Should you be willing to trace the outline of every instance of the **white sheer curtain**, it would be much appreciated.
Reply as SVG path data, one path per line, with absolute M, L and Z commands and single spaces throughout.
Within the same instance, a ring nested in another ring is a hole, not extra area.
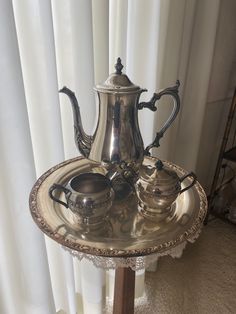
M 93 0 L 33 0 L 0 0 L 0 148 L 0 187 L 0 312 L 4 314 L 52 314 L 61 309 L 67 314 L 84 313 L 102 313 L 105 297 L 105 272 L 84 261 L 80 263 L 74 260 L 51 240 L 44 238 L 31 219 L 28 207 L 28 196 L 31 188 L 37 177 L 50 167 L 64 160 L 78 155 L 73 138 L 72 112 L 67 99 L 61 95 L 59 103 L 58 89 L 66 85 L 76 92 L 81 108 L 85 128 L 88 133 L 93 132 L 97 114 L 92 86 L 96 83 L 103 81 L 113 69 L 113 65 L 119 55 L 122 59 L 127 73 L 132 81 L 150 90 L 142 99 L 148 99 L 154 91 L 174 84 L 178 77 L 181 83 L 182 108 L 178 119 L 162 140 L 161 145 L 157 152 L 159 156 L 176 162 L 190 170 L 196 171 L 203 178 L 208 179 L 206 173 L 210 167 L 211 161 L 202 160 L 201 142 L 203 129 L 207 137 L 216 140 L 221 123 L 220 119 L 208 129 L 204 116 L 209 104 L 208 89 L 213 78 L 212 69 L 214 61 L 218 30 L 223 20 L 220 8 L 225 12 L 231 12 L 234 8 L 233 1 L 207 0 L 202 1 L 188 0 Z M 149 144 L 157 128 L 167 117 L 170 107 L 168 101 L 164 101 L 155 115 L 147 110 L 140 113 L 140 124 L 145 144 Z M 232 53 L 227 61 L 229 66 L 235 59 Z M 219 97 L 226 97 L 229 89 L 226 89 Z M 234 49 L 229 38 L 225 45 Z M 211 152 L 215 151 L 216 146 L 211 146 Z M 223 75 L 226 80 L 229 71 Z M 206 180 L 202 183 L 206 185 L 210 183 Z M 206 169 L 203 175 L 202 166 Z

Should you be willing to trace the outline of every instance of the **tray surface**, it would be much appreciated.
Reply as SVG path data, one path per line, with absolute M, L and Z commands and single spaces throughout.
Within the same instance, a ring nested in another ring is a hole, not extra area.
M 56 241 L 64 246 L 77 251 L 89 254 L 110 257 L 124 257 L 141 256 L 165 251 L 170 249 L 194 236 L 201 227 L 207 210 L 207 202 L 205 193 L 201 186 L 198 182 L 190 189 L 179 196 L 173 205 L 169 216 L 161 222 L 156 223 L 149 221 L 141 216 L 138 212 L 137 199 L 136 195 L 133 193 L 124 200 L 114 202 L 108 214 L 103 226 L 99 228 L 90 228 L 79 225 L 76 220 L 76 216 L 68 209 L 61 205 L 51 200 L 48 195 L 49 187 L 54 183 L 65 184 L 71 177 L 84 172 L 92 172 L 105 174 L 106 170 L 98 163 L 79 157 L 64 162 L 50 169 L 38 179 L 33 188 L 30 195 L 30 210 L 33 218 L 36 223 L 43 232 Z M 164 165 L 176 171 L 180 177 L 188 172 L 170 162 L 164 161 Z M 153 157 L 145 157 L 144 164 L 153 166 L 157 159 Z M 182 185 L 183 188 L 190 183 L 190 179 L 186 179 Z M 64 201 L 64 196 L 58 192 L 57 196 Z

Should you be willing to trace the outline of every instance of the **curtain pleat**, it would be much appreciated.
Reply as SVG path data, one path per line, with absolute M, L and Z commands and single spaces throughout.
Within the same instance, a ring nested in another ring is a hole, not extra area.
M 92 0 L 92 6 L 93 28 L 93 41 L 94 63 L 94 73 L 95 83 L 97 84 L 105 81 L 109 74 L 109 0 L 102 0 L 98 1 L 96 0 Z
M 16 238 L 14 232 L 14 226 L 12 216 L 9 210 L 11 205 L 7 203 L 6 197 L 3 195 L 6 188 L 3 176 L 1 176 L 0 181 L 0 187 L 1 191 L 0 196 L 1 220 L 0 237 L 0 272 L 1 276 L 0 285 L 0 313 L 23 313 L 24 309 L 24 305 L 21 299 L 21 276 L 19 270 L 18 255 L 15 247 L 16 245 Z M 3 165 L 3 161 L 0 157 L 1 166 Z M 2 166 L 0 167 L 2 175 Z M 14 285 L 12 284 L 14 281 Z
M 211 0 L 205 1 L 198 1 L 196 5 L 196 11 L 193 29 L 188 68 L 183 97 L 182 108 L 179 127 L 177 137 L 178 135 L 179 144 L 174 157 L 175 162 L 187 169 L 195 171 L 197 170 L 197 162 L 199 154 L 201 134 L 206 106 L 207 96 L 210 77 L 215 44 L 220 3 L 220 0 L 213 1 Z
M 181 82 L 180 91 L 180 97 L 184 86 L 184 77 L 181 72 L 182 62 L 181 64 L 182 54 L 182 47 L 184 44 L 184 30 L 186 26 L 184 25 L 187 2 L 190 1 L 182 0 L 177 1 L 161 1 L 160 6 L 160 13 L 159 31 L 157 61 L 156 73 L 157 77 L 156 82 L 156 90 L 164 88 L 168 86 L 173 86 L 178 78 Z M 172 158 L 172 155 L 176 148 L 176 144 L 178 117 L 166 132 L 163 139 L 160 141 L 161 145 L 158 149 L 153 149 L 153 154 L 161 158 L 169 160 Z M 167 119 L 172 109 L 172 102 L 170 97 L 164 97 L 158 104 L 158 110 L 154 118 L 154 123 L 153 136 L 157 132 Z M 187 65 L 185 61 L 183 65 Z M 190 25 L 186 27 L 189 29 Z
M 14 9 L 20 53 L 28 112 L 29 116 L 31 136 L 33 145 L 35 164 L 38 176 L 54 165 L 64 160 L 64 155 L 58 89 L 56 62 L 51 6 L 49 1 L 33 1 L 23 0 L 22 2 L 14 1 Z M 63 308 L 67 311 L 74 307 L 75 300 L 72 302 L 68 296 L 73 295 L 68 287 L 67 283 L 75 280 L 69 269 L 73 266 L 71 257 L 65 258 L 61 249 L 55 242 L 46 237 L 46 241 L 50 270 L 51 279 L 56 307 L 58 309 Z
M 139 0 L 132 0 L 128 2 L 128 16 L 127 39 L 127 48 L 126 52 L 127 56 L 126 71 L 131 80 L 143 88 L 147 88 L 148 92 L 143 93 L 141 96 L 141 101 L 148 101 L 156 90 L 156 83 L 157 78 L 156 74 L 158 46 L 160 7 L 160 1 L 151 0 L 146 2 Z M 147 109 L 139 110 L 139 118 L 140 128 L 145 146 L 151 143 L 153 131 L 155 114 L 151 111 Z
M 0 68 L 2 75 L 0 81 L 0 131 L 1 135 L 0 140 L 1 152 L 0 156 L 1 160 L 0 164 L 1 170 L 1 198 L 5 203 L 1 208 L 1 212 L 8 211 L 6 215 L 8 219 L 6 223 L 9 231 L 14 239 L 14 256 L 12 256 L 17 266 L 13 271 L 18 273 L 16 280 L 11 282 L 11 286 L 15 286 L 12 290 L 8 289 L 8 297 L 3 294 L 3 313 L 20 313 L 30 314 L 34 313 L 38 314 L 45 313 L 51 314 L 55 313 L 45 246 L 43 236 L 33 222 L 28 207 L 28 195 L 36 179 L 27 110 L 25 98 L 16 32 L 12 4 L 10 1 L 4 0 L 0 2 L 0 45 L 1 49 Z M 1 251 L 1 262 L 5 260 L 5 266 L 7 267 L 4 256 L 7 252 Z M 14 303 L 14 297 L 17 291 L 18 296 L 16 298 L 17 303 Z M 9 302 L 12 297 L 13 302 Z
M 33 145 L 36 168 L 38 175 L 45 171 L 50 167 L 64 160 L 64 156 L 61 123 L 59 101 L 56 64 L 52 17 L 50 2 L 46 0 L 38 0 L 34 1 L 26 0 L 19 1 L 14 1 L 14 10 L 20 53 L 27 104 L 29 116 L 32 141 Z
M 127 34 L 128 20 L 127 22 L 128 14 L 128 1 L 124 0 L 110 0 L 109 5 L 109 72 L 112 73 L 115 71 L 114 66 L 118 57 L 120 57 L 122 61 L 123 65 L 127 65 L 126 55 L 127 41 Z
M 94 79 L 93 37 L 92 30 L 93 25 L 92 20 L 92 5 L 91 1 L 83 0 L 76 1 L 52 0 L 54 32 L 55 38 L 58 78 L 58 85 L 60 89 L 65 85 L 74 91 L 77 97 L 81 109 L 81 113 L 85 131 L 88 133 L 93 133 L 96 114 L 95 100 L 93 91 Z M 65 157 L 69 158 L 79 155 L 74 143 L 74 135 L 72 111 L 68 97 L 64 95 L 61 96 L 61 109 L 63 136 L 65 151 Z
M 104 43 L 95 42 L 95 48 L 93 38 L 93 30 L 96 25 L 98 17 L 96 12 L 92 13 L 92 1 L 81 0 L 79 1 L 52 1 L 54 31 L 57 63 L 58 81 L 59 88 L 66 86 L 73 90 L 76 94 L 80 106 L 83 124 L 85 131 L 89 134 L 93 134 L 97 115 L 97 111 L 93 89 L 95 82 L 95 69 L 98 77 L 106 77 L 108 68 L 107 65 L 100 62 L 100 67 L 94 68 L 94 49 L 99 49 L 103 43 L 103 50 L 108 52 L 108 37 L 104 36 Z M 102 292 L 104 283 L 105 271 L 99 269 L 83 260 L 82 267 L 83 271 L 80 271 L 80 278 L 75 277 L 76 286 L 81 287 L 81 291 L 77 291 L 77 302 L 80 298 L 80 294 L 82 294 L 84 313 L 100 313 L 104 304 L 105 296 Z M 74 143 L 74 134 L 72 110 L 71 105 L 67 96 L 61 95 L 61 111 L 63 135 L 65 151 L 65 157 L 68 158 L 74 157 L 79 155 Z M 93 299 L 88 291 L 93 291 L 95 295 L 101 295 L 101 298 Z M 108 2 L 103 2 L 104 7 L 108 14 Z M 93 285 L 93 278 L 98 276 L 97 285 Z M 77 270 L 81 268 L 80 262 L 76 261 L 76 266 Z M 74 309 L 70 308 L 70 313 L 74 313 Z M 97 12 L 101 17 L 101 12 Z M 108 17 L 104 16 L 108 22 Z M 93 5 L 96 9 L 96 4 Z
M 91 261 L 83 260 L 81 262 L 81 273 L 82 287 L 83 305 L 84 313 L 89 314 L 89 313 L 98 314 L 102 313 L 105 305 L 105 271 L 94 266 Z
M 76 278 L 74 275 L 74 267 L 73 263 L 72 258 L 69 252 L 62 250 L 62 255 L 63 267 L 65 279 L 64 283 L 66 287 L 66 294 L 65 296 L 68 304 L 68 308 L 67 306 L 66 311 L 67 313 L 76 314 L 77 314 L 77 306 L 76 295 L 75 284 L 75 280 L 79 280 L 80 282 L 80 278 Z M 58 276 L 58 272 L 56 275 Z M 65 309 L 65 307 L 62 308 Z

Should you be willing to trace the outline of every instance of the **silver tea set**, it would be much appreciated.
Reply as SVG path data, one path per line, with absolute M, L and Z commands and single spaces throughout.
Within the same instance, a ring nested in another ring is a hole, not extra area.
M 78 223 L 90 225 L 101 224 L 114 203 L 124 199 L 131 193 L 136 193 L 138 201 L 138 209 L 141 215 L 150 220 L 159 221 L 168 216 L 171 206 L 179 195 L 194 185 L 197 177 L 192 172 L 181 178 L 172 170 L 168 169 L 161 160 L 157 159 L 155 166 L 143 166 L 144 155 L 150 156 L 150 150 L 155 147 L 159 147 L 159 142 L 178 114 L 180 106 L 180 101 L 178 93 L 179 81 L 177 81 L 175 86 L 166 88 L 154 94 L 149 102 L 139 102 L 140 95 L 147 90 L 133 84 L 126 74 L 122 73 L 123 66 L 119 57 L 115 66 L 116 71 L 102 84 L 94 88 L 97 93 L 99 102 L 99 113 L 97 126 L 94 135 L 87 135 L 83 129 L 78 101 L 74 93 L 65 86 L 59 92 L 66 94 L 69 98 L 73 109 L 75 142 L 80 153 L 89 160 L 98 162 L 107 174 L 85 172 L 71 178 L 65 185 L 53 184 L 48 191 L 52 200 L 70 209 L 78 218 Z M 143 142 L 138 123 L 138 111 L 144 108 L 157 111 L 156 103 L 164 94 L 172 97 L 174 101 L 173 109 L 168 119 L 157 133 L 153 142 L 145 148 Z M 192 178 L 191 184 L 181 190 L 181 183 L 188 177 Z M 66 203 L 54 195 L 55 191 L 64 193 Z

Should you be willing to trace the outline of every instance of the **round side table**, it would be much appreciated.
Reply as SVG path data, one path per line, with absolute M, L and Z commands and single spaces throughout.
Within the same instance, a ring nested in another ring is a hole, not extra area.
M 188 241 L 193 243 L 200 233 L 207 210 L 207 199 L 204 191 L 198 182 L 190 189 L 180 195 L 172 206 L 169 216 L 157 223 L 148 220 L 138 213 L 138 201 L 134 192 L 124 200 L 114 202 L 102 226 L 98 227 L 78 224 L 78 221 L 74 213 L 60 204 L 52 201 L 48 195 L 48 190 L 53 183 L 64 184 L 72 177 L 81 173 L 90 172 L 105 174 L 106 170 L 98 163 L 80 157 L 66 161 L 51 168 L 37 180 L 30 194 L 30 211 L 35 222 L 43 232 L 65 248 L 73 255 L 80 259 L 85 258 L 92 261 L 96 266 L 108 269 L 112 268 L 116 270 L 114 299 L 113 314 L 134 314 L 134 300 L 135 270 L 145 268 L 159 256 L 164 255 L 178 256 Z M 187 174 L 185 170 L 165 160 L 164 165 L 176 171 L 179 176 Z M 157 159 L 153 157 L 145 157 L 144 164 L 154 166 Z M 64 196 L 58 190 L 56 197 L 63 200 Z M 187 179 L 182 184 L 184 188 L 190 183 Z

